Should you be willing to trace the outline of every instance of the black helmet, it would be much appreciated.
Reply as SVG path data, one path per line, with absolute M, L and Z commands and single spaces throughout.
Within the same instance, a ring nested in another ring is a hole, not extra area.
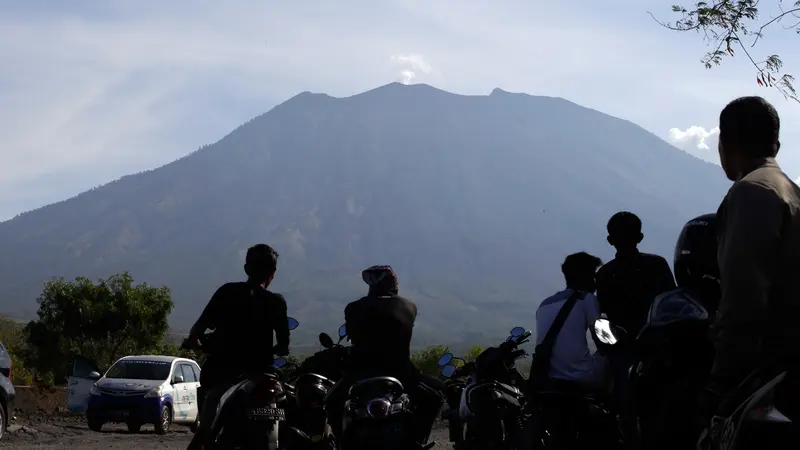
M 708 285 L 719 285 L 719 269 L 717 261 L 717 225 L 716 214 L 711 213 L 699 216 L 687 222 L 682 229 L 675 247 L 674 260 L 674 272 L 677 284 L 682 288 L 699 289 L 705 291 Z

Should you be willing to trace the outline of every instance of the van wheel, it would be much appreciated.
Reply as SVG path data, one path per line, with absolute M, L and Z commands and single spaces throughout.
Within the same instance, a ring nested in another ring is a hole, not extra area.
M 7 428 L 7 417 L 8 417 L 6 409 L 6 405 L 0 400 L 0 441 L 4 438 Z
M 190 426 L 190 430 L 192 433 L 196 433 L 199 427 L 199 414 L 198 417 Z
M 104 424 L 97 415 L 92 409 L 88 409 L 86 413 L 87 426 L 91 430 L 96 432 L 100 432 Z
M 142 425 L 143 424 L 138 423 L 130 422 L 128 423 L 127 424 L 127 428 L 130 433 L 139 433 L 141 429 Z
M 154 424 L 156 434 L 162 435 L 167 433 L 169 431 L 172 420 L 172 413 L 169 405 L 165 405 L 161 407 L 160 421 Z

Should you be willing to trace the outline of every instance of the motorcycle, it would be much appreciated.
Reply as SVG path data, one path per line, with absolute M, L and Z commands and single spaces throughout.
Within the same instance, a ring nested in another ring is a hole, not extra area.
M 710 424 L 701 434 L 696 446 L 696 450 L 730 450 L 758 448 L 769 450 L 773 449 L 786 448 L 794 438 L 792 421 L 774 406 L 775 390 L 785 378 L 788 372 L 754 371 L 738 387 L 719 407 L 716 414 L 711 418 Z
M 441 369 L 441 376 L 445 378 L 445 396 L 448 407 L 448 409 L 442 413 L 442 419 L 448 422 L 449 438 L 455 450 L 468 449 L 467 444 L 464 443 L 464 436 L 466 425 L 459 415 L 459 408 L 462 394 L 465 387 L 467 378 L 474 370 L 474 362 L 467 362 L 461 358 L 453 357 L 450 353 L 445 353 L 440 359 L 438 364 Z M 461 362 L 457 368 L 452 362 Z
M 307 358 L 284 382 L 291 405 L 288 415 L 290 449 L 318 448 L 336 448 L 335 440 L 330 431 L 324 406 L 325 397 L 334 384 L 341 379 L 344 359 L 349 349 L 341 344 L 346 336 L 346 328 L 343 324 L 339 329 L 339 341 L 335 343 L 327 333 L 320 333 L 319 340 L 324 349 Z
M 403 385 L 397 378 L 386 376 L 378 376 L 360 380 L 351 386 L 344 407 L 342 436 L 337 438 L 341 450 L 429 450 L 435 446 L 435 442 L 418 442 L 414 437 L 414 407 Z M 340 338 L 347 334 L 344 325 L 340 329 Z
M 516 327 L 511 330 L 510 335 L 500 346 L 487 349 L 476 358 L 473 371 L 468 377 L 460 399 L 459 410 L 459 418 L 466 423 L 466 435 L 458 447 L 468 449 L 519 449 L 521 433 L 525 422 L 523 389 L 526 382 L 515 366 L 515 361 L 527 355 L 525 351 L 517 348 L 528 341 L 532 333 L 521 327 Z M 456 372 L 455 365 L 447 364 L 442 370 L 442 376 Z M 444 354 L 442 361 L 448 358 L 452 360 L 452 354 Z
M 221 396 L 215 416 L 203 445 L 204 450 L 262 449 L 279 450 L 279 432 L 282 423 L 286 421 L 286 395 L 281 380 L 283 376 L 281 368 L 287 366 L 287 360 L 282 357 L 275 359 L 270 369 L 259 373 L 245 374 Z M 201 347 L 213 339 L 213 333 L 206 333 L 200 340 Z M 295 329 L 300 325 L 296 319 L 289 317 L 289 330 Z
M 645 323 L 633 344 L 633 357 L 629 377 L 640 428 L 643 447 L 657 449 L 689 448 L 696 443 L 697 435 L 691 421 L 691 415 L 686 414 L 687 406 L 691 407 L 707 383 L 713 360 L 713 344 L 709 336 L 711 318 L 704 306 L 687 291 L 679 289 L 661 295 L 655 298 L 651 306 Z M 600 319 L 594 329 L 602 328 L 614 332 L 615 326 L 605 319 Z M 614 346 L 618 343 L 606 344 L 601 341 L 597 346 Z

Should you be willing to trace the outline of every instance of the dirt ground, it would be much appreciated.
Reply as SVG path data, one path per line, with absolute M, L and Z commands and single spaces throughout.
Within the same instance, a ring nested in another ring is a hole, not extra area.
M 127 449 L 157 449 L 170 450 L 185 449 L 190 441 L 192 435 L 187 428 L 175 426 L 171 432 L 162 436 L 156 435 L 151 427 L 144 427 L 140 433 L 133 434 L 128 433 L 124 425 L 106 425 L 100 433 L 90 431 L 82 420 L 66 421 L 57 419 L 48 423 L 42 420 L 29 424 L 19 420 L 11 426 L 9 435 L 0 444 L 0 449 L 25 450 L 67 448 L 78 450 Z
M 39 415 L 39 414 L 58 415 L 66 413 L 67 395 L 67 388 L 50 388 L 30 387 L 16 386 L 16 398 L 14 406 L 16 415 L 20 416 Z
M 106 425 L 100 433 L 89 431 L 83 420 L 78 419 L 69 421 L 63 419 L 43 420 L 29 424 L 19 419 L 12 425 L 9 435 L 0 444 L 0 449 L 28 450 L 69 448 L 75 450 L 135 449 L 140 450 L 150 449 L 169 450 L 185 449 L 193 436 L 186 427 L 174 426 L 170 432 L 161 436 L 155 434 L 152 427 L 145 426 L 140 433 L 133 434 L 128 432 L 123 425 Z M 437 442 L 434 450 L 450 449 L 451 445 L 447 440 L 447 429 L 434 430 L 433 437 Z
M 131 449 L 142 450 L 150 449 L 169 450 L 185 449 L 190 441 L 192 436 L 188 428 L 175 425 L 168 434 L 160 436 L 155 434 L 152 426 L 145 425 L 140 433 L 129 433 L 124 425 L 106 424 L 100 433 L 89 431 L 83 417 L 70 414 L 66 410 L 66 389 L 17 388 L 17 399 L 15 403 L 15 418 L 11 423 L 8 435 L 0 444 L 0 449 L 25 450 L 67 448 L 78 450 Z M 434 450 L 450 449 L 446 429 L 435 429 L 432 438 L 438 442 Z

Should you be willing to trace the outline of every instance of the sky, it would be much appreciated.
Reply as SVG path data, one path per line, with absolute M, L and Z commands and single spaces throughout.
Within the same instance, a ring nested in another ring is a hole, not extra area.
M 777 107 L 783 123 L 779 161 L 793 178 L 800 176 L 800 130 L 786 125 L 800 122 L 800 104 L 784 100 L 778 92 L 757 86 L 752 65 L 743 57 L 727 59 L 721 67 L 707 71 L 699 61 L 708 48 L 701 35 L 664 30 L 647 13 L 670 20 L 672 0 L 559 1 L 351 0 L 346 2 L 254 0 L 157 2 L 153 1 L 84 1 L 0 0 L 0 203 L 0 220 L 64 199 L 127 174 L 158 167 L 217 140 L 251 118 L 303 91 L 324 92 L 334 96 L 352 95 L 393 81 L 425 83 L 460 94 L 489 94 L 496 86 L 508 91 L 562 97 L 582 105 L 635 122 L 679 148 L 715 163 L 718 113 L 727 102 L 741 95 L 763 95 Z M 798 36 L 779 27 L 770 30 L 753 51 L 756 56 L 776 53 L 784 57 L 786 71 L 800 76 L 800 57 L 792 59 Z

